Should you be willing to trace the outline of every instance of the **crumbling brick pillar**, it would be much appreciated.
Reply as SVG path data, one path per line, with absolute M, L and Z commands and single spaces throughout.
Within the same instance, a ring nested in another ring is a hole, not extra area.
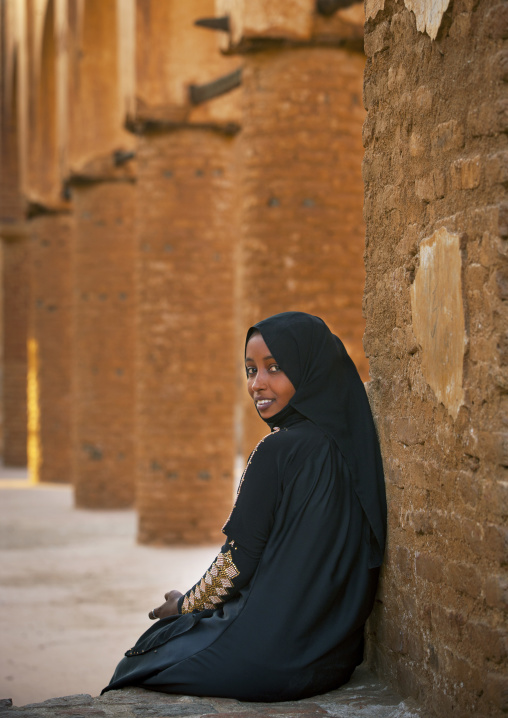
M 70 482 L 72 478 L 72 431 L 71 412 L 72 390 L 72 311 L 73 289 L 72 245 L 74 237 L 73 217 L 69 214 L 53 213 L 44 213 L 33 218 L 28 224 L 31 237 L 31 286 L 29 344 L 31 384 L 30 410 L 37 412 L 38 417 L 32 417 L 36 436 L 32 436 L 35 455 L 31 457 L 32 479 L 44 482 Z
M 188 127 L 172 131 L 146 132 L 140 137 L 137 153 L 138 169 L 137 273 L 138 279 L 138 337 L 137 408 L 139 541 L 147 543 L 196 544 L 220 541 L 220 528 L 230 511 L 233 495 L 234 432 L 233 427 L 236 393 L 233 276 L 235 233 L 235 138 L 211 128 Z
M 73 408 L 74 444 L 74 480 L 76 505 L 90 508 L 118 508 L 132 505 L 135 493 L 134 425 L 135 303 L 134 260 L 134 227 L 136 196 L 134 183 L 130 181 L 109 181 L 85 182 L 73 181 L 72 195 L 75 208 L 76 234 L 74 261 L 74 385 Z
M 506 185 L 508 180 L 506 103 L 508 15 L 506 4 L 489 2 L 419 3 L 368 0 L 365 46 L 368 57 L 365 80 L 365 100 L 368 112 L 365 128 L 365 212 L 367 231 L 365 308 L 367 321 L 365 344 L 371 367 L 370 398 L 378 425 L 386 474 L 389 511 L 389 542 L 380 595 L 370 625 L 369 649 L 372 663 L 403 692 L 417 697 L 438 715 L 501 716 L 508 710 L 507 636 L 506 613 L 508 606 L 507 541 L 508 487 L 507 336 L 508 294 Z

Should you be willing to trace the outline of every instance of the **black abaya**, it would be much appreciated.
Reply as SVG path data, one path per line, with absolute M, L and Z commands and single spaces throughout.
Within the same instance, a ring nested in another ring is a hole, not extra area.
M 365 432 L 364 454 L 375 458 L 370 477 L 354 475 L 365 463 L 365 457 L 355 457 L 355 448 L 341 446 L 329 425 L 322 426 L 314 411 L 320 400 L 322 405 L 334 403 L 334 395 L 318 396 L 316 381 L 310 394 L 306 390 L 309 378 L 326 360 L 326 352 L 315 336 L 310 352 L 300 347 L 300 356 L 310 355 L 309 366 L 295 363 L 295 348 L 290 345 L 296 335 L 296 344 L 307 340 L 305 324 L 317 329 L 317 338 L 326 335 L 326 349 L 336 353 L 336 340 L 320 319 L 296 313 L 275 316 L 257 325 L 271 351 L 297 390 L 289 405 L 269 421 L 273 432 L 260 442 L 251 456 L 231 515 L 223 530 L 228 539 L 219 556 L 220 566 L 227 560 L 228 572 L 221 591 L 215 563 L 180 603 L 180 610 L 194 611 L 160 620 L 143 635 L 118 666 L 106 691 L 133 684 L 164 692 L 232 697 L 247 700 L 276 701 L 300 698 L 330 690 L 346 682 L 363 655 L 363 628 L 373 604 L 384 541 L 385 507 L 378 449 L 370 415 L 362 416 Z M 342 356 L 333 358 L 324 375 L 329 386 L 328 371 L 346 361 L 345 379 L 354 382 L 353 395 L 365 391 L 344 349 Z M 383 496 L 373 525 L 374 503 L 365 506 L 364 493 L 370 486 L 372 495 Z M 275 347 L 274 329 L 290 344 Z

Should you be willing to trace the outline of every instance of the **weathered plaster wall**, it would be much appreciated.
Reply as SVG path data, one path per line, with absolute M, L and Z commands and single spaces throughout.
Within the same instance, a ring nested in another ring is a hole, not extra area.
M 367 2 L 365 100 L 368 114 L 364 129 L 365 215 L 367 226 L 365 313 L 368 322 L 364 342 L 371 366 L 370 396 L 378 424 L 386 471 L 389 508 L 389 544 L 379 599 L 370 626 L 370 660 L 402 690 L 425 701 L 440 716 L 460 715 L 495 716 L 507 711 L 507 638 L 505 616 L 508 601 L 507 550 L 508 490 L 506 336 L 507 305 L 506 186 L 508 179 L 506 83 L 508 20 L 506 5 L 458 0 L 447 10 L 446 4 L 387 2 Z

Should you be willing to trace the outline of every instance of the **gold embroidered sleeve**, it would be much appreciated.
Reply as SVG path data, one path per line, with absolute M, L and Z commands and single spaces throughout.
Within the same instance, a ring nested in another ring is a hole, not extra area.
M 219 554 L 199 582 L 184 595 L 180 610 L 181 614 L 208 609 L 215 609 L 227 600 L 229 593 L 234 587 L 234 580 L 240 573 L 233 560 L 231 550 Z

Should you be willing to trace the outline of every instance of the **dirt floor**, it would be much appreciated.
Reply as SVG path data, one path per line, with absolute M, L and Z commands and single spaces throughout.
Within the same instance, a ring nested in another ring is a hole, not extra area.
M 135 542 L 136 520 L 134 511 L 88 511 L 74 509 L 71 487 L 55 485 L 30 485 L 23 471 L 2 469 L 0 476 L 0 698 L 12 698 L 16 705 L 42 701 L 52 697 L 80 693 L 98 694 L 109 679 L 118 660 L 150 624 L 147 614 L 150 609 L 160 604 L 166 591 L 173 588 L 185 591 L 199 578 L 214 558 L 218 547 L 171 549 L 138 546 Z

